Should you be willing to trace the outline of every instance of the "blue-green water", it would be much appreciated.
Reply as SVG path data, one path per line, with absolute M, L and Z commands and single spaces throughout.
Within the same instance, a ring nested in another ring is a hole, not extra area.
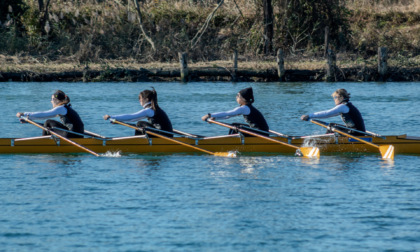
M 308 160 L 290 155 L 242 156 L 233 159 L 203 155 L 140 155 L 124 154 L 120 157 L 95 157 L 89 154 L 65 155 L 0 155 L 0 250 L 9 251 L 344 251 L 418 251 L 420 247 L 420 155 L 397 155 L 394 162 L 383 161 L 375 154 L 324 155 L 318 160 Z M 73 106 L 84 119 L 86 129 L 108 136 L 132 135 L 132 130 L 104 121 L 102 115 L 133 112 L 140 109 L 137 98 L 140 90 L 154 86 L 158 92 L 160 105 L 169 114 L 175 129 L 205 135 L 225 134 L 227 129 L 200 121 L 202 115 L 235 107 L 235 97 L 238 90 L 250 86 L 254 87 L 255 106 L 262 111 L 272 129 L 286 134 L 301 135 L 324 133 L 324 129 L 311 123 L 298 120 L 301 114 L 329 108 L 334 105 L 330 95 L 335 89 L 345 87 L 352 95 L 352 102 L 362 111 L 368 130 L 382 134 L 405 134 L 419 136 L 420 114 L 420 83 L 180 83 L 1 83 L 0 88 L 0 108 L 3 114 L 0 137 L 26 137 L 40 135 L 39 129 L 31 125 L 17 123 L 16 112 L 50 109 L 50 96 L 55 89 L 62 89 L 71 97 Z M 226 121 L 242 121 L 238 118 Z M 340 122 L 335 117 L 331 122 Z

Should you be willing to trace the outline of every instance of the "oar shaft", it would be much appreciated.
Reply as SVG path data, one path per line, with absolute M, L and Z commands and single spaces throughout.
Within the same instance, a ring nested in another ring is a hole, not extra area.
M 182 145 L 185 146 L 198 150 L 204 152 L 208 154 L 214 155 L 215 153 L 198 147 L 188 144 L 178 140 L 174 139 L 158 134 L 146 129 L 147 133 L 155 136 L 160 137 L 169 141 L 171 141 Z
M 86 134 L 100 138 L 106 139 L 107 137 L 101 135 L 87 130 L 84 130 L 85 135 Z
M 335 124 L 336 126 L 341 128 L 343 129 L 347 129 L 353 131 L 351 132 L 355 132 L 370 136 L 378 137 L 381 138 L 385 139 L 387 138 L 376 133 L 372 132 L 365 130 L 367 131 L 362 131 L 350 128 L 347 127 L 347 126 L 339 124 Z M 324 124 L 325 126 L 329 124 L 328 123 L 318 120 L 313 119 L 310 121 L 315 121 Z
M 198 150 L 204 152 L 208 154 L 215 155 L 215 153 L 198 147 L 185 143 L 169 137 L 167 137 L 163 135 L 155 133 L 149 130 L 148 129 L 147 134 L 148 134 L 156 136 L 167 140 L 173 142 Z M 116 120 L 112 120 L 113 123 L 119 124 L 124 126 L 129 127 L 133 129 L 138 130 L 139 128 Z
M 269 130 L 270 133 L 277 135 L 281 137 L 289 138 L 288 137 L 290 136 L 280 133 L 281 132 L 272 131 L 274 130 Z
M 200 136 L 184 132 L 179 130 L 173 129 L 173 132 L 178 134 L 182 136 L 186 136 L 194 139 L 200 138 L 203 136 Z
M 254 132 L 258 132 L 263 134 L 267 134 L 271 133 L 276 135 L 282 137 L 288 138 L 288 136 L 278 132 L 276 132 L 272 130 L 267 131 L 256 129 L 252 129 L 252 128 L 248 126 L 242 125 L 242 129 L 248 130 L 252 130 Z
M 278 143 L 292 148 L 299 149 L 299 147 L 283 142 L 275 139 L 258 134 L 250 131 L 239 128 L 237 128 L 228 124 L 227 124 L 212 120 L 213 119 L 208 119 L 207 121 L 218 125 L 226 127 L 232 129 L 237 129 L 241 132 L 247 134 L 252 135 L 256 137 L 262 138 L 272 142 Z
M 46 128 L 27 118 L 23 118 L 23 119 L 31 124 L 36 126 L 63 140 L 70 143 L 71 144 L 80 148 L 81 149 L 85 150 L 85 151 L 94 155 L 98 157 L 99 155 L 99 154 L 73 141 L 58 134 L 53 131 Z
M 374 147 L 379 148 L 379 145 L 374 144 L 357 137 L 354 136 L 344 132 L 336 129 L 333 127 L 332 126 L 331 130 L 338 133 L 348 137 L 352 138 L 369 145 Z M 318 121 L 311 120 L 312 123 L 316 124 L 325 128 L 329 129 L 329 127 L 323 124 L 316 122 Z

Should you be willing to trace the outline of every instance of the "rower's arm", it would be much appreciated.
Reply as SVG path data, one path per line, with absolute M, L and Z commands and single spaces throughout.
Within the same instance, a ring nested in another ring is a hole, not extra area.
M 131 114 L 125 114 L 115 115 L 111 115 L 110 118 L 113 119 L 124 122 L 128 122 L 137 121 L 141 119 L 154 116 L 154 110 L 150 108 L 145 108 L 147 109 L 143 109 L 135 113 Z
M 227 119 L 231 117 L 242 115 L 249 115 L 250 111 L 249 107 L 247 106 L 241 106 L 232 110 L 224 112 L 211 113 L 210 116 L 216 119 Z
M 315 113 L 309 114 L 309 119 L 318 118 L 327 118 L 340 115 L 340 114 L 349 112 L 349 110 L 348 106 L 344 104 L 340 104 L 329 110 L 317 112 Z
M 67 113 L 67 109 L 63 106 L 59 106 L 50 110 L 41 112 L 24 112 L 24 116 L 26 116 L 30 119 L 45 119 L 52 118 L 59 115 L 66 115 Z

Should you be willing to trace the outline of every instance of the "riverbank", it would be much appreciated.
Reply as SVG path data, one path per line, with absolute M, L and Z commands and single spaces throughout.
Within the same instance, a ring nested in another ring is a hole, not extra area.
M 131 82 L 146 81 L 181 81 L 180 67 L 178 62 L 166 63 L 159 62 L 139 63 L 135 59 L 125 60 L 105 60 L 99 63 L 90 63 L 86 65 L 82 65 L 69 59 L 62 59 L 54 61 L 43 60 L 43 58 L 10 56 L 0 55 L 0 82 L 10 81 L 23 82 L 35 81 L 40 82 L 58 81 L 75 82 L 127 81 Z M 272 57 L 265 57 L 258 60 L 239 57 L 238 64 L 238 71 L 234 71 L 232 61 L 227 60 L 223 61 L 193 62 L 188 62 L 188 81 L 264 81 L 268 82 L 279 81 L 276 59 Z M 390 55 L 387 74 L 383 80 L 378 74 L 376 58 L 360 59 L 355 55 L 337 54 L 337 70 L 335 76 L 335 81 L 420 81 L 420 57 L 414 58 L 400 58 Z M 324 58 L 311 55 L 301 55 L 299 56 L 285 58 L 285 75 L 283 81 L 326 81 L 326 62 Z
M 56 1 L 48 7 L 39 5 L 42 1 L 6 1 L 1 3 L 0 28 L 0 81 L 172 81 L 181 80 L 180 74 L 179 53 L 188 52 L 188 81 L 278 81 L 276 49 L 284 50 L 284 81 L 321 81 L 327 79 L 334 81 L 418 81 L 420 61 L 420 6 L 416 0 L 377 2 L 357 0 L 331 6 L 324 0 L 312 5 L 296 0 L 293 5 L 281 0 L 273 9 L 274 24 L 271 41 L 264 33 L 263 11 L 259 3 L 246 1 L 221 2 L 216 10 L 213 1 L 195 2 L 180 0 L 169 3 L 165 1 L 146 1 L 141 3 L 141 12 L 131 2 L 87 0 L 82 2 Z M 330 49 L 337 55 L 335 76 L 326 78 L 326 60 L 323 56 Z M 387 74 L 379 77 L 377 57 L 378 47 L 387 47 Z M 231 58 L 234 51 L 238 52 L 238 69 L 234 70 Z M 141 13 L 147 13 L 140 19 Z

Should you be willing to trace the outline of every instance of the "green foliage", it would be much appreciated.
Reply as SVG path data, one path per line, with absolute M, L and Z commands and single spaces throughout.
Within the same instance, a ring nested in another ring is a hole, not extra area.
M 19 18 L 28 8 L 23 1 L 19 0 L 2 0 L 0 3 L 0 52 L 7 53 L 13 53 L 24 50 L 26 41 L 21 35 L 23 28 L 22 24 Z
M 8 14 L 10 18 L 15 18 L 21 16 L 25 11 L 28 7 L 23 0 L 3 0 L 1 1 L 0 2 L 0 22 L 3 23 L 8 20 Z
M 42 40 L 41 29 L 39 22 L 39 16 L 40 14 L 38 10 L 33 8 L 30 8 L 22 15 L 20 19 L 24 28 L 25 28 L 26 33 L 25 35 L 27 36 L 29 44 L 28 46 L 31 47 L 36 47 L 40 44 Z
M 14 22 L 6 29 L 0 29 L 0 46 L 0 53 L 2 53 L 13 54 L 17 52 L 24 51 L 27 43 L 26 39 L 23 37 L 19 36 L 19 34 L 17 26 Z

